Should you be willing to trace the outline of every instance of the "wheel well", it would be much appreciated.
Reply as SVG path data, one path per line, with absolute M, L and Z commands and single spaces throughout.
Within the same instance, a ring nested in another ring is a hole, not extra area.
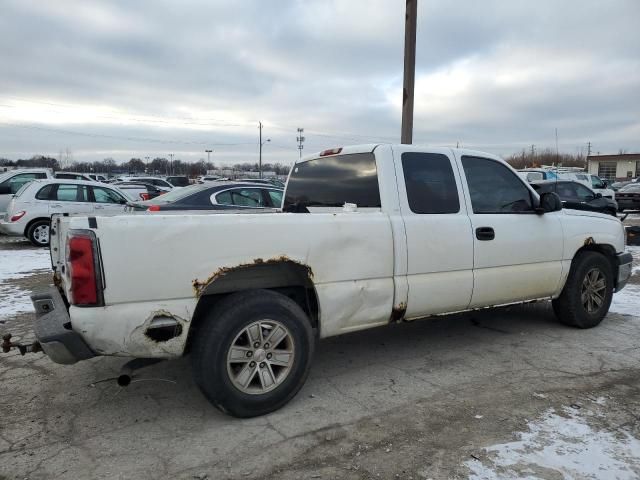
M 275 291 L 288 297 L 297 303 L 307 315 L 314 329 L 319 329 L 319 304 L 315 288 L 312 279 L 313 275 L 311 269 L 307 266 L 288 259 L 279 259 L 272 261 L 263 261 L 259 259 L 251 264 L 230 268 L 221 269 L 216 272 L 205 282 L 194 281 L 193 285 L 199 298 L 192 319 L 185 349 L 185 354 L 189 351 L 192 340 L 202 322 L 218 302 L 229 295 L 244 291 L 263 289 Z
M 579 253 L 583 252 L 588 251 L 596 252 L 602 254 L 609 262 L 611 266 L 614 280 L 614 283 L 617 284 L 618 264 L 615 247 L 607 244 L 601 244 L 591 243 L 586 245 L 585 245 L 578 250 L 574 256 L 574 260 Z
M 24 235 L 26 238 L 29 229 L 35 222 L 43 220 L 47 221 L 51 221 L 48 218 L 44 217 L 40 217 L 38 218 L 32 219 L 26 226 L 24 230 Z

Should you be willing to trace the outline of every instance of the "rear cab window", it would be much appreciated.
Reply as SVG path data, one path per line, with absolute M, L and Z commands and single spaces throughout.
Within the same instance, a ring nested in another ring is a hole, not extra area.
M 401 155 L 402 164 L 409 207 L 412 212 L 418 214 L 451 214 L 460 212 L 460 205 L 456 181 L 450 159 L 444 154 L 436 153 L 406 152 Z
M 342 208 L 346 203 L 355 204 L 358 209 L 369 208 L 381 209 L 380 193 L 375 158 L 373 152 L 364 153 L 348 154 L 323 157 L 296 164 L 293 168 L 288 183 L 283 208 L 285 212 L 306 213 L 317 211 L 330 211 L 336 208 Z

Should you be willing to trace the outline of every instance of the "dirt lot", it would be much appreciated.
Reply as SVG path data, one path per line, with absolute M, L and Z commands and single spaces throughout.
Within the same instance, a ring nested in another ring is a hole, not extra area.
M 551 478 L 640 478 L 640 300 L 632 291 L 614 310 L 598 328 L 582 332 L 557 324 L 547 303 L 391 326 L 323 341 L 319 346 L 311 375 L 301 393 L 284 409 L 262 418 L 239 420 L 227 417 L 210 406 L 192 382 L 188 359 L 159 364 L 141 371 L 128 388 L 119 388 L 113 380 L 125 359 L 100 358 L 70 366 L 55 365 L 39 353 L 23 357 L 16 353 L 0 356 L 0 479 L 106 478 L 251 479 L 332 479 Z M 0 332 L 29 338 L 31 315 L 15 299 L 34 286 L 47 284 L 50 276 L 37 269 L 16 279 L 0 279 Z M 31 255 L 46 268 L 46 261 L 25 242 L 10 242 L 0 236 L 0 256 Z M 636 267 L 633 288 L 638 288 L 640 273 Z

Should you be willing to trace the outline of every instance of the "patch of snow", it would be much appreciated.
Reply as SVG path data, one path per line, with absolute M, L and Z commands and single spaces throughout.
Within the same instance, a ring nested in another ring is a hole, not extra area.
M 640 285 L 636 284 L 627 284 L 620 292 L 614 293 L 611 305 L 609 311 L 612 312 L 627 315 L 640 317 Z
M 479 480 L 490 480 L 508 478 L 520 478 L 533 479 L 555 477 L 552 473 L 566 480 L 589 479 L 637 479 L 640 475 L 640 441 L 626 431 L 621 430 L 615 433 L 597 430 L 588 424 L 577 410 L 565 408 L 560 416 L 551 408 L 537 421 L 528 423 L 528 432 L 520 433 L 520 440 L 484 448 L 488 456 L 479 460 L 470 460 L 464 463 L 470 470 L 470 479 Z
M 533 396 L 537 398 L 545 399 L 548 397 L 544 394 L 535 392 L 534 391 Z
M 33 309 L 31 301 L 29 296 L 31 292 L 22 289 L 9 283 L 10 280 L 18 279 L 28 277 L 35 274 L 45 272 L 51 269 L 49 251 L 45 249 L 34 249 L 32 250 L 0 250 L 0 322 L 4 321 L 7 317 L 21 313 L 27 312 Z

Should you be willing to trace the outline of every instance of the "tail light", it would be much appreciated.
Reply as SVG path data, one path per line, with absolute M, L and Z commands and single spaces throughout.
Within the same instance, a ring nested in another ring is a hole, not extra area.
M 161 209 L 162 208 L 158 205 L 152 205 L 146 210 L 150 212 L 160 211 Z
M 150 199 L 150 197 L 148 193 L 140 193 L 139 195 L 142 200 L 145 201 Z
M 101 290 L 100 273 L 98 266 L 98 260 L 94 234 L 92 233 L 77 233 L 69 237 L 67 241 L 67 263 L 68 275 L 70 279 L 70 295 L 69 302 L 74 305 L 81 306 L 98 306 L 102 305 L 102 294 Z
M 12 216 L 10 219 L 11 222 L 15 222 L 21 219 L 27 212 L 25 211 L 20 211 Z

